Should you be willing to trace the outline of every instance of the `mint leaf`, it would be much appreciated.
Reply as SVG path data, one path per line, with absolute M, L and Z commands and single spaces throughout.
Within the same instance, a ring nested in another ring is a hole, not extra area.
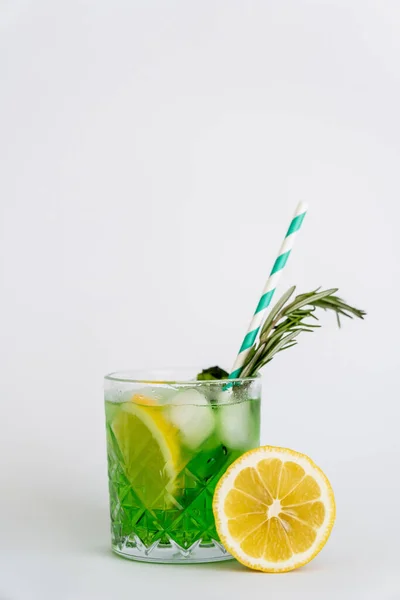
M 210 380 L 216 380 L 225 379 L 229 376 L 228 372 L 218 366 L 214 366 L 209 368 L 201 370 L 203 371 L 197 375 L 197 380 L 201 381 Z

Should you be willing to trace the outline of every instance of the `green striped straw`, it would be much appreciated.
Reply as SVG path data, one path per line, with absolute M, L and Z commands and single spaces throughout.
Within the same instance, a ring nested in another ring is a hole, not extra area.
M 249 352 L 255 341 L 273 296 L 282 272 L 286 264 L 292 249 L 297 233 L 301 226 L 307 211 L 307 203 L 300 202 L 295 212 L 283 242 L 278 256 L 274 264 L 248 329 L 248 331 L 243 341 L 229 377 L 229 379 L 234 379 L 239 377 Z

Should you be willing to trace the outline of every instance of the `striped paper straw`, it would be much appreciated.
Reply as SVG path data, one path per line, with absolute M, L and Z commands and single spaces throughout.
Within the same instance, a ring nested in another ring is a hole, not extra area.
M 307 203 L 300 202 L 295 212 L 283 242 L 278 256 L 274 264 L 248 329 L 248 331 L 243 341 L 229 377 L 229 379 L 234 379 L 239 377 L 249 352 L 255 341 L 260 328 L 265 317 L 267 309 L 270 304 L 282 272 L 286 264 L 292 249 L 297 233 L 301 226 L 307 210 Z

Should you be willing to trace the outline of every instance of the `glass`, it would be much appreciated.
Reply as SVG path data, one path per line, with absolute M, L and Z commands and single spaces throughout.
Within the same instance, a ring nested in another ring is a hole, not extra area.
M 219 540 L 212 511 L 212 500 L 216 484 L 231 463 L 249 449 L 259 446 L 261 381 L 258 377 L 228 381 L 224 380 L 195 381 L 199 370 L 175 372 L 160 371 L 147 373 L 133 372 L 113 373 L 105 377 L 105 399 L 112 547 L 113 551 L 127 558 L 152 562 L 172 563 L 220 561 L 231 558 Z

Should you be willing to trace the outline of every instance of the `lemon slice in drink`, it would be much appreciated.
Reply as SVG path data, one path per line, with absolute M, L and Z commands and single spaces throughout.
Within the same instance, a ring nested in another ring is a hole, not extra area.
M 267 572 L 279 572 L 290 571 L 311 561 L 320 551 L 329 537 L 335 518 L 335 505 L 332 487 L 324 474 L 306 455 L 284 448 L 265 446 L 247 452 L 230 466 L 217 485 L 213 502 L 213 507 L 218 533 L 226 549 L 243 564 L 254 569 Z
M 133 397 L 131 402 L 123 402 L 114 416 L 111 428 L 115 436 L 123 461 L 125 474 L 133 489 L 136 494 L 147 508 L 168 508 L 174 504 L 174 495 L 177 485 L 177 476 L 179 472 L 181 463 L 180 449 L 177 429 L 165 418 L 162 408 L 151 399 L 141 396 Z

